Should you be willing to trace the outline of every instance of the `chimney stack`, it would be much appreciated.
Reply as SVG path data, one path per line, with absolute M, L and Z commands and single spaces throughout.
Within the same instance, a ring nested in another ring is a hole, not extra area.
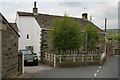
M 37 13 L 38 12 L 38 8 L 36 8 L 36 0 L 34 3 L 33 13 Z
M 83 13 L 82 16 L 83 19 L 88 19 L 87 16 L 89 15 L 87 13 Z

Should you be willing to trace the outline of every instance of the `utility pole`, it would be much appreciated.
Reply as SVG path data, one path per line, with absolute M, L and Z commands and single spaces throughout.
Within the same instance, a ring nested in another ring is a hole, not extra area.
M 107 19 L 105 17 L 105 32 L 106 34 L 106 29 L 107 23 Z

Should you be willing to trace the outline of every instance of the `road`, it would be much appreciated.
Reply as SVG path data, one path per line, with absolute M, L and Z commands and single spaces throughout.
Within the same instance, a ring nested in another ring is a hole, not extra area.
M 76 67 L 59 67 L 53 68 L 55 67 L 45 65 L 39 64 L 39 66 L 29 66 L 25 67 L 25 73 L 28 73 L 32 75 L 32 78 L 118 78 L 118 56 L 113 56 L 108 58 L 107 58 L 105 63 L 101 66 L 97 65 L 95 66 L 94 64 L 94 66 Z

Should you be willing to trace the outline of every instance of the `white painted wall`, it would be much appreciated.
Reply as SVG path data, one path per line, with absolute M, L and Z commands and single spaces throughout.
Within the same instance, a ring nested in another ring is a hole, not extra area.
M 40 37 L 41 31 L 41 29 L 35 18 L 30 16 L 21 16 L 17 15 L 17 20 L 16 21 L 19 31 L 18 32 L 20 35 L 19 41 L 19 45 L 18 49 L 20 50 L 21 49 L 25 49 L 27 45 L 28 46 L 34 46 L 34 52 L 38 54 L 36 55 L 40 55 L 40 44 L 41 40 L 40 42 L 41 35 Z M 29 39 L 27 39 L 27 34 L 29 34 Z
M 2 39 L 1 41 L 2 37 L 2 31 L 0 29 L 0 80 L 1 80 L 2 76 L 2 45 L 1 47 L 2 43 Z

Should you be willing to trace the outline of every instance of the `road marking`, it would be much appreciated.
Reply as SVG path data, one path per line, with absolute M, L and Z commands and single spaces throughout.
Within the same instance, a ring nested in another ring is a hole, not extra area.
M 94 76 L 95 78 L 97 75 L 97 73 L 95 73 Z
M 100 65 L 99 68 L 97 71 L 94 75 L 95 78 L 102 67 Z
M 42 69 L 44 68 L 39 68 Z
M 99 72 L 99 69 L 96 71 Z

